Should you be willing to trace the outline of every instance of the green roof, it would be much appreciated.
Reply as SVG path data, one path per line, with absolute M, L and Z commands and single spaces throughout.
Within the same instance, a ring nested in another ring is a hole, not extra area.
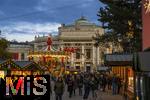
M 72 27 L 76 25 L 85 26 L 98 26 L 96 24 L 92 23 L 85 18 L 87 17 L 81 16 L 79 19 L 75 20 L 75 22 L 73 24 L 65 25 L 65 27 Z
M 19 65 L 19 67 L 23 67 L 22 68 L 27 66 L 33 63 L 32 61 L 15 61 L 15 64 Z
M 83 16 L 80 17 L 82 18 L 77 19 L 75 22 L 75 24 L 86 25 L 96 25 L 90 22 Z

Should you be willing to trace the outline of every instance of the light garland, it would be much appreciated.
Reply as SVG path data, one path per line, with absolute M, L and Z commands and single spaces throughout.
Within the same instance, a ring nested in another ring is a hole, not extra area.
M 146 0 L 144 4 L 144 8 L 146 9 L 146 13 L 145 11 L 146 14 L 150 12 L 150 0 Z

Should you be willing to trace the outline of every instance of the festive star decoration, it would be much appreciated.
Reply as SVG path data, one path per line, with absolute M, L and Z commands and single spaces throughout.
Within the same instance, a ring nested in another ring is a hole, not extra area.
M 144 8 L 146 9 L 146 13 L 145 11 L 146 14 L 150 12 L 150 0 L 146 0 L 144 4 Z

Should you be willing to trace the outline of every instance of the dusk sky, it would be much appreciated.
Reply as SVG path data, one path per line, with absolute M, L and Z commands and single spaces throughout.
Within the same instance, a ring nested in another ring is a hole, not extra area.
M 99 9 L 102 5 L 98 0 L 0 0 L 0 31 L 1 29 L 3 35 L 9 40 L 13 40 L 14 39 L 20 42 L 21 41 L 31 41 L 33 40 L 35 35 L 39 35 L 42 36 L 43 34 L 47 35 L 47 33 L 57 34 L 58 30 L 58 27 L 62 24 L 60 23 L 70 24 L 72 23 L 83 15 L 84 16 L 90 21 L 97 24 L 98 26 L 101 23 L 97 21 L 98 17 L 97 18 L 97 13 Z

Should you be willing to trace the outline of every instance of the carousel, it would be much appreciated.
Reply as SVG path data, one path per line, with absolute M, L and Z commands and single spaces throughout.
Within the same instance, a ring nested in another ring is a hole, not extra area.
M 48 36 L 47 41 L 47 46 L 46 48 L 39 51 L 30 51 L 28 57 L 30 61 L 34 61 L 38 63 L 41 67 L 47 69 L 46 71 L 45 69 L 45 73 L 49 73 L 55 76 L 59 76 L 64 74 L 66 71 L 66 67 L 65 69 L 67 62 L 68 64 L 69 58 L 70 60 L 71 53 L 75 52 L 75 49 L 73 48 L 69 49 L 71 48 L 64 48 L 62 51 L 62 48 L 55 49 L 57 48 L 52 47 L 52 40 L 50 36 Z

